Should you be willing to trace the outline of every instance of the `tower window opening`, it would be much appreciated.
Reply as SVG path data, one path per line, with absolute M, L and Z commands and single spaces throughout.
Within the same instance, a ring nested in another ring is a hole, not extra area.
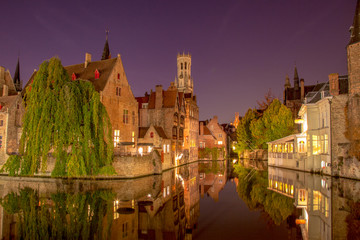
M 185 71 L 187 68 L 187 62 L 185 62 Z
M 183 63 L 181 63 L 181 71 L 183 68 Z

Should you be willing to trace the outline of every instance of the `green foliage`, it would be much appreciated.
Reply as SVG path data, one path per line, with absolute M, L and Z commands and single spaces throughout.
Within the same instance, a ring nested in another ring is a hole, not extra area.
M 20 239 L 110 239 L 113 214 L 113 202 L 115 197 L 115 193 L 105 190 L 100 190 L 90 193 L 69 194 L 61 193 L 52 194 L 50 199 L 46 198 L 41 198 L 37 192 L 30 188 L 26 188 L 19 191 L 19 194 L 11 193 L 1 200 L 1 204 L 8 214 L 17 214 L 17 237 Z
M 243 152 L 245 150 L 250 149 L 250 150 L 254 149 L 254 141 L 250 128 L 251 123 L 257 119 L 257 114 L 255 110 L 249 109 L 248 110 L 245 115 L 240 121 L 237 128 L 236 132 L 237 136 L 237 143 L 235 147 L 236 148 L 236 152 L 239 153 Z
M 244 150 L 267 149 L 267 142 L 268 142 L 287 136 L 293 133 L 294 129 L 294 122 L 291 111 L 285 106 L 277 99 L 275 98 L 260 117 L 256 110 L 249 109 L 243 118 L 240 122 L 237 128 L 237 140 L 236 151 L 239 153 L 243 152 Z
M 26 113 L 24 119 L 23 131 L 20 143 L 21 158 L 10 158 L 10 162 L 6 164 L 6 169 L 12 174 L 17 174 L 20 168 L 20 175 L 32 175 L 40 171 L 46 171 L 48 155 L 51 151 L 56 158 L 55 167 L 51 176 L 62 176 L 71 177 L 98 174 L 100 169 L 105 166 L 111 168 L 113 153 L 112 133 L 110 121 L 105 108 L 101 103 L 99 94 L 90 82 L 82 80 L 70 81 L 68 74 L 61 64 L 60 60 L 53 57 L 50 61 L 46 61 L 41 64 L 32 84 L 26 90 Z
M 251 171 L 251 169 L 247 169 L 239 164 L 237 164 L 234 171 L 238 177 L 238 184 L 237 191 L 239 196 L 247 205 L 249 209 L 256 210 L 262 210 L 266 212 L 271 218 L 274 224 L 279 225 L 293 213 L 294 207 L 292 199 L 267 189 L 268 183 L 268 179 L 267 172 Z
M 252 121 L 250 126 L 250 130 L 255 141 L 256 147 L 260 149 L 267 149 L 267 142 L 269 142 L 289 135 L 293 133 L 294 129 L 294 122 L 291 111 L 277 99 L 274 99 L 263 114 L 261 118 L 256 121 Z
M 20 168 L 20 156 L 16 155 L 11 155 L 1 169 L 1 172 L 5 172 L 4 171 L 8 172 L 10 176 L 15 176 L 19 174 Z

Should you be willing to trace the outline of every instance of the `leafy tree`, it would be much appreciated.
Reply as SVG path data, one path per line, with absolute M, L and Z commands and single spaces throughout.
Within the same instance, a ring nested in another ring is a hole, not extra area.
M 237 137 L 236 151 L 239 153 L 243 152 L 243 151 L 248 149 L 252 150 L 254 147 L 254 141 L 250 128 L 251 123 L 255 120 L 257 119 L 257 113 L 255 110 L 249 109 L 248 110 L 245 115 L 240 121 L 239 123 L 236 131 Z
M 26 113 L 24 118 L 23 131 L 20 143 L 20 156 L 11 156 L 3 168 L 11 174 L 32 175 L 40 170 L 44 172 L 47 168 L 48 153 L 52 153 L 56 158 L 55 167 L 52 173 L 53 176 L 66 176 L 70 177 L 106 173 L 114 173 L 111 165 L 112 161 L 113 149 L 111 125 L 105 107 L 101 104 L 99 94 L 90 82 L 82 80 L 71 81 L 59 58 L 53 58 L 40 64 L 39 70 L 30 86 L 26 90 Z
M 261 117 L 256 121 L 251 121 L 250 129 L 256 148 L 267 149 L 267 142 L 269 142 L 289 135 L 293 133 L 294 129 L 294 122 L 291 111 L 277 99 L 274 99 L 272 103 L 268 107 Z

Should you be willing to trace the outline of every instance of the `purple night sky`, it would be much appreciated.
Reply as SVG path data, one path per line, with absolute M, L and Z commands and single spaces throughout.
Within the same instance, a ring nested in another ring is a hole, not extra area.
M 220 122 L 228 122 L 233 120 L 235 111 L 243 115 L 249 107 L 255 107 L 270 89 L 275 96 L 281 99 L 286 74 L 289 74 L 292 85 L 295 61 L 297 66 L 300 78 L 305 78 L 305 85 L 327 81 L 328 74 L 337 72 L 341 75 L 347 74 L 346 47 L 350 36 L 348 30 L 352 23 L 357 0 L 254 0 L 160 1 L 140 0 L 124 1 L 68 1 L 24 1 L 3 1 L 1 5 L 0 63 L 14 75 L 18 54 L 20 53 L 21 80 L 27 82 L 31 74 L 44 60 L 57 56 L 61 59 L 64 66 L 84 62 L 86 52 L 92 53 L 92 61 L 100 60 L 105 40 L 105 28 L 109 29 L 109 45 L 113 57 L 121 54 L 127 76 L 135 96 L 141 96 L 159 83 L 167 88 L 176 76 L 176 56 L 178 52 L 190 52 L 192 56 L 192 75 L 194 79 L 194 89 L 200 109 L 200 121 L 218 114 Z

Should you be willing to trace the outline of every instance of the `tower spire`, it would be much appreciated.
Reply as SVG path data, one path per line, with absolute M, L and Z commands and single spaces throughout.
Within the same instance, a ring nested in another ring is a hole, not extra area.
M 286 74 L 285 85 L 284 84 L 285 89 L 288 88 L 292 87 L 291 86 L 290 81 L 288 74 Z
M 294 90 L 298 90 L 299 88 L 299 78 L 297 68 L 295 64 L 294 77 Z
M 13 79 L 16 90 L 17 92 L 22 91 L 22 84 L 20 78 L 20 70 L 19 61 L 19 57 L 18 55 L 18 59 L 15 72 L 14 74 L 14 78 Z
M 357 3 L 355 14 L 353 22 L 353 24 L 350 28 L 350 35 L 351 33 L 349 45 L 357 42 L 360 41 L 360 0 L 358 0 Z
M 111 54 L 109 49 L 108 38 L 109 30 L 107 29 L 105 30 L 106 36 L 106 41 L 104 47 L 102 56 L 101 60 L 111 59 L 109 58 L 111 58 Z

